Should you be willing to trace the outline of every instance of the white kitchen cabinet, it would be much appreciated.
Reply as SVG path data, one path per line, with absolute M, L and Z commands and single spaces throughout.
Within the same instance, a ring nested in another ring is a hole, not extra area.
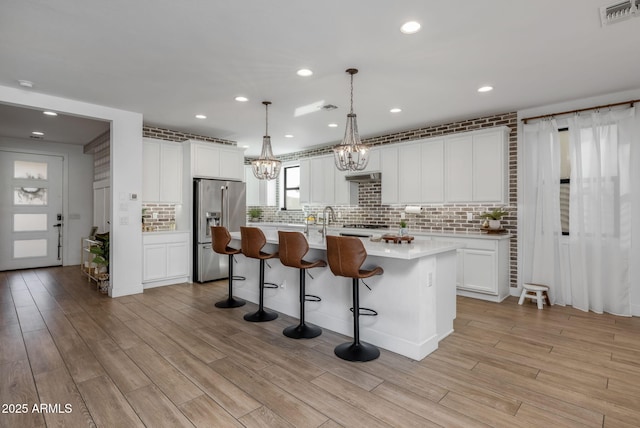
M 186 282 L 189 280 L 189 232 L 160 232 L 158 233 L 143 233 L 143 284 L 144 288 L 148 288 Z
M 444 144 L 444 140 L 440 139 L 426 141 L 421 144 L 421 197 L 420 201 L 423 203 L 440 203 L 444 202 Z
M 446 168 L 446 202 L 483 202 L 506 203 L 508 190 L 508 167 L 507 163 L 509 127 L 499 127 L 447 138 L 445 142 L 446 150 L 445 162 Z
M 226 145 L 199 141 L 189 140 L 186 147 L 188 147 L 191 159 L 191 177 L 223 179 L 242 181 L 244 180 L 244 149 Z
M 335 176 L 336 170 L 332 156 L 320 156 L 318 157 L 306 158 L 300 160 L 300 198 L 301 204 L 323 204 L 330 205 L 335 203 Z
M 260 180 L 255 177 L 251 166 L 246 164 L 245 169 L 246 195 L 246 206 L 276 206 L 276 180 Z
M 398 203 L 417 203 L 421 202 L 422 185 L 421 172 L 422 168 L 421 147 L 420 143 L 398 146 Z
M 306 158 L 304 159 L 300 159 L 300 204 L 311 204 L 311 165 L 310 158 Z
M 465 247 L 457 250 L 457 293 L 464 296 L 499 302 L 509 296 L 509 241 L 507 237 L 500 239 L 474 238 L 470 237 L 460 238 L 447 237 L 442 240 L 465 243 Z
M 380 148 L 381 164 L 381 173 L 382 177 L 381 188 L 381 202 L 384 204 L 389 204 L 398 203 L 399 176 L 398 155 L 398 147 L 394 145 L 387 147 Z
M 345 180 L 346 178 L 352 172 L 348 171 L 343 171 L 335 170 L 334 197 L 334 204 L 339 205 L 358 205 L 358 183 Z
M 472 169 L 473 155 L 472 151 L 473 143 L 472 135 L 465 135 L 447 138 L 446 143 L 446 202 L 468 202 L 473 201 L 473 180 Z
M 143 179 L 142 200 L 145 202 L 157 202 L 182 203 L 182 147 L 180 143 L 145 138 L 143 141 Z

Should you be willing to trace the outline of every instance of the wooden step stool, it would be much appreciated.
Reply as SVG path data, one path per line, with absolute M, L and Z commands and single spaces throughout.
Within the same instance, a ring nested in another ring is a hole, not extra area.
M 522 305 L 526 297 L 537 301 L 538 309 L 543 309 L 543 304 L 546 302 L 550 307 L 551 303 L 548 295 L 549 287 L 544 285 L 528 283 L 524 283 L 522 291 L 518 304 Z

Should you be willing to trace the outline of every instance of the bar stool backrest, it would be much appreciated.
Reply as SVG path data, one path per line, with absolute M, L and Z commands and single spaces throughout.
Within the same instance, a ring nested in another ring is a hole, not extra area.
M 291 267 L 300 269 L 305 267 L 302 263 L 303 258 L 309 250 L 308 242 L 301 232 L 294 232 L 278 231 L 279 239 L 279 257 L 282 264 Z
M 260 259 L 264 258 L 261 250 L 266 244 L 266 239 L 264 234 L 261 229 L 254 227 L 246 227 L 240 226 L 241 238 L 241 243 L 242 253 L 247 257 Z
M 229 254 L 229 250 L 228 245 L 232 239 L 226 227 L 220 226 L 211 226 L 212 246 L 214 252 L 221 254 Z
M 355 237 L 326 236 L 328 262 L 331 270 L 334 275 L 352 278 L 361 278 L 360 268 L 367 258 L 367 254 L 363 244 L 359 238 Z

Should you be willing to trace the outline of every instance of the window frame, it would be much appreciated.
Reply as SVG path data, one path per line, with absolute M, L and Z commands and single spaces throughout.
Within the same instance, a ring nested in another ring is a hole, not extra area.
M 287 208 L 287 190 L 296 190 L 300 193 L 300 181 L 297 187 L 287 187 L 287 178 L 288 170 L 294 168 L 298 168 L 298 173 L 300 176 L 300 163 L 285 165 L 282 168 L 283 173 L 282 176 L 282 182 L 281 191 L 282 189 L 281 198 L 281 211 L 302 211 L 302 206 L 300 203 L 300 208 Z

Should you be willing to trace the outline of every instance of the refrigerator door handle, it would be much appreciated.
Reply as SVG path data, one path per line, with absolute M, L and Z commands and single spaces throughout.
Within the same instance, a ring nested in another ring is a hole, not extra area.
M 221 188 L 221 225 L 228 228 L 229 227 L 228 214 L 228 187 L 224 184 Z

